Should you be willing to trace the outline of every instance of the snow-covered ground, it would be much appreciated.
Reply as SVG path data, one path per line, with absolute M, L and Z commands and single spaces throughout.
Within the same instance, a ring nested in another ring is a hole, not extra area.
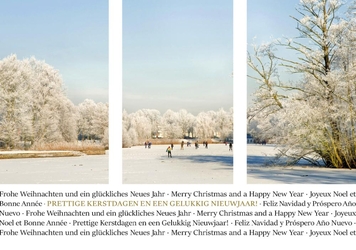
M 261 145 L 247 144 L 247 183 L 250 184 L 352 184 L 356 183 L 356 170 L 327 168 L 312 166 L 303 164 L 299 164 L 292 166 L 288 166 L 272 164 L 275 156 L 278 151 L 274 145 L 269 145 L 263 146 Z
M 139 146 L 123 149 L 123 183 L 126 184 L 233 184 L 233 153 L 228 147 L 223 144 L 211 144 L 205 149 L 201 143 L 199 148 L 196 150 L 193 143 L 190 148 L 184 145 L 184 150 L 180 150 L 180 145 L 176 144 L 172 152 L 172 158 L 168 158 L 166 151 L 167 145 L 154 145 L 149 149 L 143 146 Z
M 0 159 L 0 184 L 107 184 L 109 178 L 108 173 L 108 155 L 90 155 L 88 156 L 66 157 L 29 158 L 15 159 Z

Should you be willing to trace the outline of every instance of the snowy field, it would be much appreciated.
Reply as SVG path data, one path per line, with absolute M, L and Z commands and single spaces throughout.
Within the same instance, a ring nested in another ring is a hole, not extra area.
M 143 146 L 139 146 L 123 149 L 123 184 L 233 184 L 233 153 L 228 147 L 223 144 L 210 144 L 206 150 L 201 143 L 199 148 L 195 149 L 194 144 L 189 147 L 184 146 L 184 150 L 180 150 L 180 145 L 176 144 L 172 152 L 172 158 L 167 157 L 166 149 L 169 145 L 154 145 L 149 149 Z
M 108 172 L 108 155 L 93 155 L 91 156 L 67 157 L 26 158 L 20 159 L 0 159 L 0 184 L 107 184 L 109 179 Z
M 356 183 L 356 170 L 327 168 L 323 167 L 312 166 L 304 164 L 300 164 L 292 166 L 280 166 L 273 164 L 275 154 L 278 152 L 274 145 L 265 145 L 267 146 L 248 144 L 247 147 L 247 183 L 250 184 L 352 184 Z

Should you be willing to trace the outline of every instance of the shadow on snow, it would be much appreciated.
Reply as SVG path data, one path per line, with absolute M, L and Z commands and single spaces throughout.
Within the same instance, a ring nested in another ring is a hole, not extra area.
M 255 168 L 252 169 L 248 170 L 248 174 L 250 173 L 254 175 L 255 177 L 264 179 L 268 179 L 281 182 L 287 184 L 341 184 L 356 183 L 356 177 L 349 174 L 350 173 L 347 172 L 351 170 L 346 170 L 332 169 L 335 171 L 345 171 L 340 173 L 331 172 L 327 174 L 313 169 L 303 170 L 292 169 L 293 172 L 283 172 L 283 168 L 272 172 L 268 170 L 264 170 Z M 337 176 L 336 178 L 335 173 Z
M 227 166 L 230 167 L 225 169 L 227 170 L 231 170 L 233 167 L 233 156 L 224 156 L 204 155 L 195 155 L 193 156 L 173 156 L 173 159 L 176 159 L 190 161 L 194 163 L 217 163 L 223 166 Z M 168 157 L 161 157 L 162 159 L 166 159 Z
M 255 177 L 263 179 L 268 179 L 280 182 L 287 184 L 337 184 L 356 183 L 356 176 L 350 175 L 349 169 L 337 169 L 300 164 L 295 165 L 298 169 L 294 168 L 285 164 L 285 162 L 276 162 L 276 158 L 272 156 L 247 156 L 247 174 L 251 174 Z
M 254 165 L 263 165 L 272 164 L 275 160 L 276 158 L 272 156 L 247 156 L 247 164 Z

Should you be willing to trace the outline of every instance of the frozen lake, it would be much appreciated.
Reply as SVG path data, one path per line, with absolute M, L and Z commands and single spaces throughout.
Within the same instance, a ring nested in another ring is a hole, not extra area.
M 29 158 L 17 159 L 0 159 L 0 184 L 107 184 L 109 178 L 108 173 L 108 155 L 84 155 L 86 156 L 66 157 Z
M 276 153 L 278 152 L 273 144 L 264 146 L 261 145 L 247 144 L 247 183 L 250 184 L 354 184 L 356 181 L 356 173 L 355 169 L 351 170 L 347 169 L 337 169 L 305 165 L 283 166 L 279 166 L 272 164 Z
M 194 144 L 189 147 L 184 146 L 184 150 L 180 150 L 180 145 L 176 144 L 172 152 L 172 158 L 167 157 L 166 149 L 169 145 L 154 145 L 149 149 L 143 146 L 139 146 L 123 149 L 123 183 L 126 184 L 233 184 L 233 153 L 228 147 L 223 144 L 210 144 L 207 148 L 203 148 L 202 143 L 198 149 L 195 149 Z

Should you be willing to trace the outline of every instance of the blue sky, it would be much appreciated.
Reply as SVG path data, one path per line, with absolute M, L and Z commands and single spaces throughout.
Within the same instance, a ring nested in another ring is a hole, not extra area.
M 34 57 L 39 60 L 44 61 L 59 71 L 62 77 L 68 98 L 76 105 L 88 98 L 98 102 L 108 102 L 108 11 L 108 0 L 34 0 L 28 1 L 12 0 L 0 2 L 0 9 L 1 48 L 0 53 L 1 59 L 15 53 L 19 59 Z
M 201 111 L 217 110 L 222 107 L 226 110 L 233 106 L 233 86 L 232 82 L 233 60 L 233 9 L 232 0 L 224 0 L 220 1 L 212 0 L 174 0 L 170 1 L 162 0 L 149 1 L 143 0 L 123 0 L 123 49 L 122 53 L 123 59 L 123 109 L 130 113 L 142 109 L 157 109 L 162 113 L 169 109 L 176 111 L 180 109 L 185 109 L 189 112 L 196 114 Z

